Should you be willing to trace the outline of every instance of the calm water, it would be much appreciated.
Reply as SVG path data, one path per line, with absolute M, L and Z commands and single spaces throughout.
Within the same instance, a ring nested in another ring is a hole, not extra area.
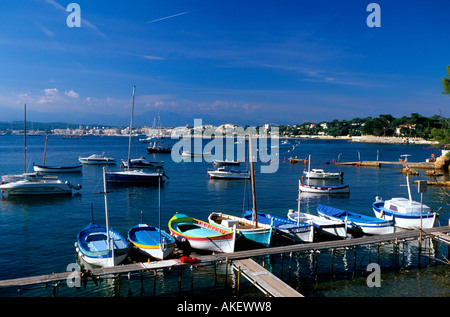
M 102 168 L 98 166 L 84 166 L 81 174 L 59 174 L 60 179 L 83 185 L 80 193 L 71 197 L 9 197 L 0 200 L 0 280 L 67 271 L 67 265 L 76 261 L 74 245 L 77 233 L 90 222 L 92 203 L 96 222 L 104 224 L 104 196 L 97 193 L 102 191 Z M 384 168 L 360 168 L 352 166 L 337 166 L 326 164 L 334 160 L 349 161 L 372 160 L 397 161 L 402 154 L 411 154 L 410 161 L 423 161 L 433 153 L 438 156 L 440 151 L 421 145 L 391 145 L 350 143 L 343 141 L 302 140 L 294 147 L 280 151 L 280 163 L 277 173 L 261 174 L 256 163 L 256 190 L 258 210 L 285 217 L 288 209 L 297 209 L 298 180 L 306 166 L 302 164 L 290 164 L 283 159 L 294 155 L 303 158 L 312 155 L 312 167 L 344 172 L 344 183 L 350 184 L 351 195 L 332 197 L 301 197 L 301 210 L 314 213 L 318 203 L 372 215 L 371 205 L 376 195 L 387 199 L 393 196 L 407 196 L 406 180 L 398 167 Z M 400 260 L 401 268 L 394 266 L 392 246 L 381 248 L 382 288 L 369 288 L 366 284 L 366 266 L 377 257 L 377 250 L 358 249 L 355 262 L 352 250 L 332 255 L 325 252 L 315 257 L 305 254 L 259 259 L 270 269 L 307 296 L 450 296 L 448 265 L 426 260 L 419 266 L 415 256 L 407 252 Z M 169 180 L 161 187 L 162 227 L 167 230 L 167 223 L 175 212 L 182 212 L 205 221 L 212 210 L 240 215 L 246 206 L 250 185 L 242 180 L 209 180 L 206 171 L 213 166 L 209 162 L 175 163 L 168 154 L 151 155 L 146 152 L 146 145 L 133 138 L 131 152 L 133 157 L 144 156 L 148 159 L 163 160 Z M 231 269 L 221 265 L 193 270 L 161 272 L 157 276 L 149 275 L 102 281 L 97 288 L 91 281 L 86 289 L 76 290 L 63 285 L 58 288 L 58 296 L 180 296 L 188 295 L 211 296 L 260 296 L 261 293 L 241 278 L 241 289 L 238 295 L 235 290 L 236 278 Z M 140 211 L 144 211 L 144 221 L 158 226 L 158 189 L 154 187 L 130 186 L 116 187 L 108 194 L 110 225 L 125 236 L 130 228 L 140 222 Z M 119 160 L 127 157 L 128 137 L 87 137 L 80 139 L 64 139 L 58 136 L 49 136 L 46 157 L 46 165 L 69 165 L 77 162 L 77 157 L 104 153 Z M 0 175 L 22 172 L 24 167 L 23 136 L 0 136 Z M 449 224 L 448 197 L 440 188 L 429 187 L 423 201 L 435 211 L 439 209 L 440 223 Z M 45 136 L 27 137 L 27 164 L 32 170 L 32 162 L 43 163 Z M 22 295 L 11 289 L 0 291 L 0 296 L 51 296 L 51 288 L 40 288 L 22 289 Z M 448 256 L 447 246 L 433 245 L 432 251 L 438 255 Z M 420 200 L 416 185 L 412 185 L 413 199 Z M 425 179 L 424 170 L 417 176 L 411 177 L 411 181 Z M 334 261 L 334 271 L 330 272 L 330 262 Z M 119 170 L 119 164 L 109 169 Z

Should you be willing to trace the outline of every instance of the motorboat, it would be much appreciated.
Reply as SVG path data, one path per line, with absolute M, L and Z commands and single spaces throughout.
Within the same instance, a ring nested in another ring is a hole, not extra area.
M 9 196 L 40 195 L 71 195 L 73 192 L 73 190 L 80 190 L 82 186 L 80 185 L 72 185 L 72 183 L 67 181 L 63 182 L 58 179 L 44 179 L 30 178 L 26 178 L 21 180 L 14 182 L 3 184 L 0 185 L 0 190 L 2 194 Z
M 312 179 L 342 179 L 344 174 L 343 172 L 335 172 L 337 173 L 331 172 L 326 172 L 322 169 L 311 169 L 311 171 L 305 171 L 303 172 L 305 176 L 306 177 Z
M 142 156 L 140 158 L 127 160 L 122 160 L 122 163 L 121 167 L 128 168 L 163 168 L 165 162 L 161 161 L 149 161 Z
M 116 164 L 116 159 L 111 157 L 105 157 L 103 152 L 103 154 L 93 154 L 87 157 L 78 157 L 78 161 L 83 164 L 95 165 L 106 164 Z
M 207 172 L 211 179 L 212 178 L 233 179 L 250 179 L 251 176 L 249 171 L 237 170 L 230 169 L 226 167 L 220 167 L 218 168 Z

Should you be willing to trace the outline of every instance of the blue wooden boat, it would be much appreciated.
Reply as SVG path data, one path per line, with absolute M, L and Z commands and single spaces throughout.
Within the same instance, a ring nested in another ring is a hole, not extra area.
M 91 223 L 78 233 L 77 238 L 76 249 L 79 256 L 86 262 L 93 265 L 104 267 L 116 266 L 125 260 L 129 252 L 129 246 L 125 238 L 115 231 L 95 223 Z
M 314 226 L 312 221 L 306 222 L 298 222 L 288 219 L 271 215 L 270 214 L 258 212 L 257 215 L 257 222 L 260 223 L 273 226 L 282 236 L 288 239 L 299 242 L 313 242 L 314 236 Z M 243 216 L 246 219 L 252 220 L 253 214 L 251 211 L 246 211 Z
M 348 228 L 349 232 L 366 234 L 373 235 L 380 234 L 393 233 L 395 229 L 394 222 L 393 220 L 388 221 L 388 220 L 379 219 L 375 217 L 368 216 L 360 214 L 323 205 L 319 205 L 317 208 L 318 215 L 322 217 L 328 219 L 336 220 L 340 220 L 346 223 Z
M 167 257 L 172 253 L 174 249 L 176 244 L 175 239 L 166 232 L 156 227 L 145 224 L 139 224 L 130 229 L 128 235 L 128 239 L 132 246 L 136 248 L 141 252 L 149 255 L 159 260 L 161 260 Z

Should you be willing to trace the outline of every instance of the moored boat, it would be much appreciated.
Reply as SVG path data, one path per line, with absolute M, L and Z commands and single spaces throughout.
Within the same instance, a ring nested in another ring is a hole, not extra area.
M 73 192 L 73 190 L 80 190 L 82 185 L 72 185 L 72 183 L 67 181 L 63 182 L 58 179 L 48 179 L 30 178 L 26 178 L 21 180 L 0 185 L 0 190 L 2 194 L 9 196 L 47 195 L 71 195 Z
M 132 246 L 139 250 L 140 252 L 151 256 L 156 259 L 161 260 L 171 255 L 175 247 L 175 239 L 166 232 L 156 227 L 145 224 L 138 224 L 130 229 L 128 235 L 128 239 Z
M 239 166 L 240 164 L 240 162 L 239 161 L 227 160 L 214 160 L 213 163 L 213 165 L 218 166 Z
M 78 165 L 68 166 L 54 166 L 34 165 L 32 169 L 36 172 L 47 173 L 70 173 L 81 172 L 82 170 L 82 164 L 76 164 Z
M 314 185 L 302 184 L 301 182 L 300 186 L 300 190 L 303 192 L 313 193 L 324 194 L 345 194 L 350 192 L 350 188 L 349 185 L 330 185 L 322 186 Z
M 122 160 L 122 164 L 121 167 L 128 168 L 163 168 L 165 162 L 161 161 L 148 161 L 145 157 L 141 157 L 137 159 Z
M 176 240 L 182 243 L 188 243 L 190 247 L 194 249 L 225 253 L 234 252 L 236 236 L 236 230 L 222 228 L 214 225 L 188 216 L 184 214 L 175 214 L 169 221 L 169 230 Z
M 313 169 L 310 171 L 305 171 L 303 172 L 305 176 L 306 177 L 312 179 L 339 179 L 343 178 L 343 172 L 326 172 L 322 169 Z
M 357 213 L 322 205 L 317 206 L 317 211 L 320 216 L 326 219 L 331 219 L 344 221 L 347 225 L 348 232 L 352 232 L 358 234 L 376 235 L 381 234 L 393 233 L 395 230 L 394 221 L 392 220 L 389 221 Z
M 116 159 L 111 157 L 105 157 L 103 152 L 103 154 L 93 154 L 87 157 L 78 157 L 78 161 L 83 164 L 95 165 L 108 164 L 116 164 Z
M 220 167 L 218 168 L 207 172 L 211 179 L 212 178 L 233 179 L 250 179 L 251 176 L 249 171 L 240 170 L 236 170 L 225 167 Z
M 157 185 L 159 181 L 164 182 L 163 176 L 165 176 L 165 172 L 159 172 L 147 173 L 141 170 L 124 170 L 126 171 L 106 172 L 105 176 L 107 182 L 120 183 L 137 183 L 142 184 Z
M 309 220 L 305 222 L 301 221 L 295 221 L 281 217 L 274 216 L 266 213 L 257 212 L 257 219 L 258 223 L 268 224 L 272 226 L 285 238 L 293 241 L 300 242 L 313 242 L 314 238 L 314 229 L 313 222 Z M 251 210 L 244 213 L 243 217 L 247 219 L 251 220 L 253 216 Z
M 260 223 L 255 223 L 254 221 L 246 219 L 242 217 L 226 214 L 219 212 L 212 212 L 208 218 L 209 223 L 224 229 L 229 229 L 234 227 L 232 226 L 236 226 L 239 236 L 266 247 L 270 246 L 273 230 L 272 226 Z

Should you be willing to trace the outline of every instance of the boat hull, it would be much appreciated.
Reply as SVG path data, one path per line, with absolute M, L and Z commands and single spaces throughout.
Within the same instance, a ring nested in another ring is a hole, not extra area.
M 162 260 L 166 258 L 171 255 L 176 245 L 175 239 L 166 232 L 155 227 L 144 224 L 141 224 L 134 227 L 129 231 L 128 236 L 128 240 L 132 246 L 142 253 L 150 256 L 159 260 Z
M 157 148 L 151 147 L 147 147 L 147 149 L 148 153 L 152 154 L 156 153 L 165 154 L 170 154 L 172 150 L 171 148 L 155 147 Z
M 238 217 L 217 212 L 214 212 L 209 215 L 208 220 L 210 223 L 221 228 L 230 229 L 235 224 L 237 228 L 237 232 L 239 236 L 256 243 L 268 247 L 270 246 L 271 239 L 273 232 L 273 227 L 269 225 L 259 224 L 255 229 L 254 222 L 253 222 L 244 218 Z
M 176 240 L 182 243 L 185 242 L 189 243 L 190 247 L 194 249 L 225 253 L 234 252 L 235 242 L 235 232 L 229 229 L 225 229 L 187 216 L 183 214 L 176 214 L 169 220 L 169 228 L 172 235 Z
M 306 178 L 315 179 L 339 179 L 343 178 L 343 173 L 334 173 L 326 172 L 320 171 L 322 172 L 315 172 L 314 170 L 309 172 L 308 171 L 304 171 L 305 176 Z
M 104 267 L 115 266 L 123 262 L 127 258 L 129 251 L 129 246 L 126 240 L 117 232 L 110 229 L 110 237 L 112 240 L 114 248 L 114 257 L 113 255 L 113 251 L 108 249 L 106 229 L 105 227 L 97 224 L 90 224 L 78 233 L 77 237 L 76 250 L 79 256 L 86 262 L 92 265 Z
M 394 221 L 396 226 L 406 229 L 417 229 L 421 227 L 421 220 L 420 213 L 401 213 L 390 210 L 383 207 L 385 201 L 377 201 L 372 204 L 374 213 L 377 218 L 387 220 Z M 422 229 L 433 228 L 437 218 L 437 213 L 422 213 Z

